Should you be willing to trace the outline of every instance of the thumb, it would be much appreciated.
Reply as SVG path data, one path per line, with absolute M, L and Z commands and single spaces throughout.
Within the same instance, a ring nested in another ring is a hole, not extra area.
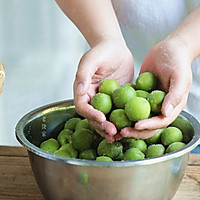
M 183 102 L 183 98 L 188 95 L 191 84 L 191 82 L 190 81 L 186 82 L 187 79 L 182 78 L 178 77 L 180 78 L 172 79 L 170 80 L 170 84 L 169 91 L 166 96 L 163 102 L 162 107 L 162 114 L 167 117 L 168 117 L 177 106 Z M 184 104 L 182 107 L 185 106 Z
M 81 59 L 79 63 L 77 73 L 76 71 L 76 76 L 74 84 L 74 93 L 78 94 L 76 95 L 81 95 L 81 96 L 87 93 L 89 89 L 90 85 L 92 81 L 92 78 L 96 71 L 95 69 L 97 68 L 97 63 L 95 63 L 95 59 L 94 58 L 93 60 L 89 54 L 90 53 L 86 53 Z

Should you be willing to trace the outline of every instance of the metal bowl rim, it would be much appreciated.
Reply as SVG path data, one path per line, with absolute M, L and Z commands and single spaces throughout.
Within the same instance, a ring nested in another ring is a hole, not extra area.
M 89 160 L 79 159 L 68 158 L 50 153 L 47 152 L 34 145 L 30 142 L 28 141 L 23 132 L 23 128 L 27 123 L 29 121 L 34 117 L 38 116 L 38 113 L 41 113 L 41 110 L 45 110 L 49 108 L 63 106 L 67 103 L 69 104 L 67 106 L 73 105 L 73 101 L 71 98 L 70 100 L 66 100 L 53 103 L 42 106 L 31 111 L 22 117 L 18 122 L 15 129 L 16 138 L 22 145 L 24 147 L 29 151 L 43 158 L 49 159 L 50 160 L 62 162 L 73 165 L 86 166 L 110 167 L 127 167 L 141 165 L 149 165 L 166 161 L 180 157 L 188 153 L 196 147 L 200 142 L 200 125 L 198 121 L 191 115 L 185 111 L 181 111 L 181 116 L 185 117 L 187 120 L 190 119 L 190 122 L 195 130 L 195 134 L 192 140 L 183 148 L 182 149 L 172 153 L 166 154 L 162 156 L 159 157 L 140 160 L 134 161 L 110 161 L 106 162 Z

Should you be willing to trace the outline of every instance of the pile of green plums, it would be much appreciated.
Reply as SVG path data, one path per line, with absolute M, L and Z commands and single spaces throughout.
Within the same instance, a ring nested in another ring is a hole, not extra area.
M 144 72 L 137 77 L 135 84 L 127 83 L 121 86 L 117 81 L 110 79 L 106 79 L 102 81 L 99 87 L 99 91 L 93 96 L 91 100 L 91 104 L 95 109 L 99 110 L 104 113 L 107 117 L 109 121 L 110 121 L 115 125 L 118 130 L 120 130 L 126 127 L 134 126 L 134 123 L 140 120 L 146 119 L 152 116 L 159 115 L 161 112 L 162 103 L 164 99 L 166 94 L 162 91 L 157 89 L 157 85 L 158 81 L 156 76 L 149 72 Z
M 76 117 L 78 118 L 72 118 L 67 121 L 66 122 L 62 131 L 57 134 L 56 138 L 51 138 L 44 141 L 40 144 L 40 148 L 48 152 L 56 155 L 63 156 L 70 158 L 76 158 L 88 160 L 105 161 L 114 161 L 139 160 L 147 158 L 159 157 L 167 153 L 170 153 L 178 150 L 184 147 L 186 143 L 183 140 L 183 134 L 181 130 L 177 127 L 172 125 L 160 130 L 156 135 L 148 139 L 143 140 L 126 137 L 114 142 L 110 143 L 105 139 L 99 135 L 89 123 L 87 119 Z

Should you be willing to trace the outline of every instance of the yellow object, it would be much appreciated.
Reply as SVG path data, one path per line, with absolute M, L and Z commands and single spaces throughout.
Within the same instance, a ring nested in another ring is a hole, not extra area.
M 0 94 L 1 94 L 3 87 L 3 85 L 5 77 L 5 70 L 3 65 L 1 61 L 0 62 Z

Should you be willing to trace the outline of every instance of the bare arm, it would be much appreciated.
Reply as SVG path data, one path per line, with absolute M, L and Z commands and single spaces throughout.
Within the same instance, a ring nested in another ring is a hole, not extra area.
M 109 37 L 116 38 L 123 40 L 123 35 L 122 37 L 121 31 L 110 0 L 60 0 L 56 0 L 60 7 L 63 11 L 71 20 L 78 28 L 84 36 L 91 47 L 92 47 L 100 40 L 105 37 Z
M 155 129 L 164 127 L 168 125 L 175 119 L 185 106 L 187 101 L 188 96 L 192 82 L 192 76 L 191 65 L 192 61 L 200 55 L 200 5 L 188 15 L 179 26 L 162 41 L 151 49 L 144 60 L 142 67 L 140 72 L 149 71 L 155 74 L 159 78 L 162 89 L 167 92 L 167 94 L 164 100 L 162 107 L 162 116 L 155 117 L 145 120 L 139 122 L 135 124 L 135 128 L 142 130 L 145 129 Z M 131 135 L 130 130 L 128 132 L 124 131 L 124 135 Z M 132 130 L 133 134 L 134 136 L 134 130 Z
M 115 79 L 121 84 L 132 81 L 133 77 L 133 57 L 126 45 L 122 34 L 110 0 L 56 0 L 64 12 L 78 28 L 84 36 L 89 44 L 91 49 L 83 55 L 79 63 L 74 84 L 74 100 L 77 112 L 81 115 L 89 120 L 99 134 L 108 140 L 113 142 L 114 137 L 117 133 L 117 129 L 111 122 L 107 121 L 106 116 L 101 112 L 93 108 L 90 104 L 91 99 L 97 91 L 99 85 L 103 79 Z
M 187 18 L 165 39 L 168 40 L 177 41 L 186 45 L 190 54 L 191 60 L 193 60 L 197 57 L 200 56 L 200 6 L 199 6 L 189 14 Z

